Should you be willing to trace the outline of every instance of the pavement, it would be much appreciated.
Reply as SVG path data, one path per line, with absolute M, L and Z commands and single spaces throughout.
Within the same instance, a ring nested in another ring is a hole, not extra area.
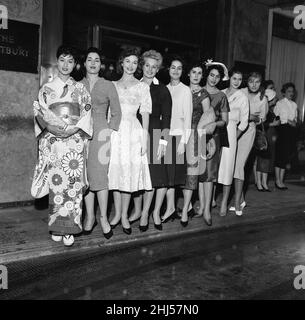
M 62 243 L 56 243 L 51 240 L 47 230 L 48 213 L 48 209 L 38 210 L 33 206 L 29 206 L 0 209 L 0 264 L 32 259 L 45 256 L 69 253 L 101 248 L 106 249 L 116 248 L 124 245 L 131 245 L 138 242 L 157 241 L 173 238 L 178 236 L 195 232 L 214 232 L 221 229 L 226 229 L 232 226 L 238 226 L 261 223 L 264 221 L 269 221 L 298 213 L 304 213 L 305 219 L 305 185 L 304 178 L 297 177 L 286 182 L 289 189 L 286 191 L 281 191 L 271 187 L 272 193 L 266 193 L 258 192 L 253 185 L 250 186 L 246 196 L 247 206 L 242 217 L 237 217 L 234 212 L 230 212 L 226 217 L 220 217 L 218 213 L 219 209 L 219 203 L 221 196 L 219 196 L 217 208 L 213 209 L 212 213 L 213 223 L 212 227 L 206 226 L 202 218 L 195 218 L 191 220 L 186 228 L 183 228 L 178 220 L 164 224 L 162 232 L 154 229 L 152 220 L 150 220 L 150 226 L 147 232 L 141 233 L 138 228 L 138 222 L 132 225 L 133 230 L 132 235 L 129 236 L 123 233 L 122 229 L 119 225 L 114 231 L 114 235 L 111 239 L 107 240 L 103 236 L 100 225 L 96 226 L 91 235 L 87 236 L 82 235 L 76 238 L 74 246 L 69 248 L 64 247 Z M 182 204 L 182 199 L 179 199 L 178 206 Z M 270 181 L 269 186 L 275 185 Z M 195 203 L 194 208 L 199 204 Z

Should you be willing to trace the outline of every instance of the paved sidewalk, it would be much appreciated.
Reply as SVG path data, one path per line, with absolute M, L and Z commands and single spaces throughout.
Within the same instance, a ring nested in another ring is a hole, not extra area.
M 244 211 L 244 215 L 240 218 L 231 212 L 224 218 L 219 217 L 218 212 L 218 208 L 213 209 L 213 226 L 209 228 L 204 223 L 203 219 L 194 219 L 190 221 L 188 227 L 184 228 L 181 226 L 179 221 L 169 222 L 163 225 L 163 231 L 158 231 L 154 229 L 152 221 L 150 219 L 150 229 L 145 233 L 141 233 L 138 228 L 138 222 L 132 225 L 133 229 L 132 236 L 126 236 L 119 225 L 114 231 L 114 236 L 108 240 L 104 238 L 99 224 L 90 236 L 77 236 L 74 246 L 70 248 L 64 247 L 62 243 L 55 243 L 51 240 L 47 230 L 47 210 L 37 210 L 33 206 L 16 208 L 4 209 L 0 210 L 0 264 L 55 254 L 95 248 L 107 248 L 120 246 L 123 244 L 135 243 L 140 241 L 161 240 L 170 237 L 182 236 L 187 233 L 194 232 L 214 232 L 221 228 L 227 228 L 233 225 L 250 224 L 275 219 L 282 216 L 300 214 L 305 216 L 305 183 L 299 180 L 294 182 L 287 183 L 289 190 L 283 192 L 278 190 L 273 189 L 273 193 L 261 193 L 255 190 L 254 186 L 250 186 L 246 197 L 248 205 Z M 179 199 L 179 204 L 181 204 L 182 199 Z

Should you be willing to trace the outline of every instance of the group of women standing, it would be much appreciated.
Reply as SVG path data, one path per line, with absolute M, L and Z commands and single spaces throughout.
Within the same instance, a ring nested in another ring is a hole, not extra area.
M 247 88 L 240 90 L 243 74 L 237 70 L 231 71 L 229 88 L 220 92 L 218 88 L 219 83 L 230 78 L 224 64 L 209 61 L 206 65 L 194 64 L 187 70 L 184 62 L 179 56 L 171 59 L 169 68 L 170 82 L 167 86 L 159 83 L 156 76 L 162 65 L 162 55 L 154 50 L 147 51 L 141 57 L 135 49 L 125 49 L 118 60 L 118 69 L 122 75 L 120 80 L 111 82 L 99 77 L 101 66 L 101 55 L 97 48 L 88 49 L 85 61 L 86 77 L 77 84 L 70 75 L 76 63 L 74 50 L 63 46 L 58 49 L 58 77 L 43 86 L 39 93 L 39 102 L 34 104 L 36 134 L 39 140 L 39 160 L 35 170 L 32 189 L 33 196 L 38 198 L 50 193 L 49 230 L 54 241 L 63 241 L 67 247 L 74 243 L 74 235 L 82 232 L 88 235 L 96 224 L 94 205 L 97 196 L 101 214 L 100 219 L 103 234 L 108 240 L 113 235 L 113 231 L 120 223 L 126 235 L 132 233 L 131 224 L 140 219 L 139 229 L 144 233 L 149 227 L 149 214 L 155 197 L 152 213 L 155 228 L 162 231 L 162 224 L 179 216 L 182 227 L 187 227 L 190 216 L 202 217 L 207 225 L 212 226 L 211 211 L 215 183 L 224 184 L 224 189 L 220 215 L 226 215 L 231 184 L 235 179 L 235 213 L 240 216 L 245 205 L 243 193 L 244 167 L 254 141 L 256 124 L 265 120 L 268 109 L 267 99 L 261 89 L 262 78 L 257 72 L 250 75 Z M 109 190 L 113 191 L 115 214 L 109 222 L 107 213 Z M 175 195 L 178 188 L 183 192 L 184 204 L 180 213 L 177 209 Z M 192 204 L 192 194 L 198 188 L 200 204 L 199 211 L 195 214 Z M 180 77 L 188 70 L 190 86 L 183 84 Z M 133 196 L 134 212 L 128 217 L 130 201 Z M 83 196 L 86 204 L 86 214 L 82 222 Z M 144 76 L 139 81 L 135 75 L 141 70 Z M 161 212 L 165 197 L 167 209 Z M 205 78 L 205 86 L 200 85 Z

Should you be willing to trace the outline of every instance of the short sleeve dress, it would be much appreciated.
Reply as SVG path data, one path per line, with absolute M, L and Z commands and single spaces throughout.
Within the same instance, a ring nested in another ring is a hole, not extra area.
M 141 156 L 141 150 L 143 135 L 143 129 L 137 117 L 137 110 L 141 113 L 146 112 L 150 114 L 152 111 L 152 103 L 149 86 L 145 83 L 139 82 L 131 87 L 126 89 L 122 87 L 116 82 L 113 82 L 117 90 L 120 102 L 122 114 L 121 122 L 118 131 L 112 133 L 111 140 L 111 150 L 108 177 L 109 181 L 109 189 L 118 191 L 131 193 L 141 190 L 152 190 L 152 185 L 148 163 L 147 154 Z
M 92 89 L 91 93 L 93 126 L 93 136 L 89 143 L 89 152 L 87 164 L 87 171 L 90 191 L 99 191 L 108 189 L 108 168 L 110 156 L 110 134 L 108 128 L 117 131 L 121 120 L 121 109 L 118 95 L 113 83 L 103 78 L 99 78 Z M 88 81 L 85 77 L 82 82 L 86 87 L 88 92 L 90 92 L 90 86 Z M 107 114 L 109 108 L 111 116 L 108 124 L 107 120 Z
M 199 176 L 199 182 L 216 182 L 218 178 L 218 170 L 219 170 L 221 150 L 222 146 L 221 147 L 220 133 L 221 133 L 219 128 L 216 128 L 215 133 L 214 131 L 213 137 L 215 141 L 216 146 L 216 150 L 214 156 L 206 162 L 206 169 L 203 174 Z M 226 95 L 221 91 L 214 94 L 209 94 L 211 99 L 211 106 L 213 107 L 216 117 L 216 121 L 221 121 L 221 113 L 228 113 L 230 110 L 228 101 Z
M 187 173 L 186 180 L 185 189 L 192 190 L 196 190 L 198 185 L 198 174 L 196 174 L 196 171 L 199 171 L 198 154 L 198 134 L 197 130 L 198 124 L 203 114 L 202 101 L 210 97 L 208 92 L 203 88 L 199 91 L 193 93 L 193 102 L 192 125 L 192 132 L 189 140 L 187 146 Z

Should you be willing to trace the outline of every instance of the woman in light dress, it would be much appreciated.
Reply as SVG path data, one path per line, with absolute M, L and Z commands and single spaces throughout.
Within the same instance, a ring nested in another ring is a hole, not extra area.
M 242 83 L 243 76 L 241 72 L 233 69 L 230 74 L 230 85 L 228 89 L 222 90 L 227 96 L 230 108 L 229 117 L 229 122 L 227 128 L 229 144 L 229 147 L 223 147 L 222 152 L 218 175 L 218 183 L 223 185 L 223 194 L 220 211 L 220 216 L 225 216 L 227 213 L 228 200 L 233 179 L 237 147 L 239 139 L 248 126 L 249 110 L 249 102 L 247 97 L 239 88 Z
M 249 122 L 248 127 L 239 140 L 238 143 L 234 173 L 235 185 L 235 206 L 230 208 L 230 211 L 235 211 L 236 215 L 240 216 L 243 214 L 243 210 L 246 204 L 243 192 L 243 188 L 245 177 L 245 165 L 253 146 L 256 133 L 256 125 L 265 121 L 268 110 L 268 102 L 263 91 L 265 91 L 262 85 L 262 77 L 260 73 L 253 72 L 248 76 L 247 87 L 240 90 L 248 97 L 250 109 Z
M 152 111 L 152 103 L 149 85 L 136 79 L 134 75 L 139 66 L 139 56 L 137 51 L 133 49 L 127 49 L 122 52 L 118 62 L 118 71 L 123 74 L 120 80 L 114 82 L 120 101 L 122 116 L 118 132 L 112 132 L 111 141 L 111 152 L 108 176 L 109 180 L 109 189 L 113 191 L 115 210 L 115 215 L 110 223 L 113 229 L 121 222 L 123 230 L 126 234 L 130 235 L 132 231 L 128 217 L 128 211 L 131 194 L 140 190 L 152 190 L 152 186 L 147 156 L 149 119 L 149 115 Z M 138 109 L 142 117 L 142 126 L 137 116 Z

